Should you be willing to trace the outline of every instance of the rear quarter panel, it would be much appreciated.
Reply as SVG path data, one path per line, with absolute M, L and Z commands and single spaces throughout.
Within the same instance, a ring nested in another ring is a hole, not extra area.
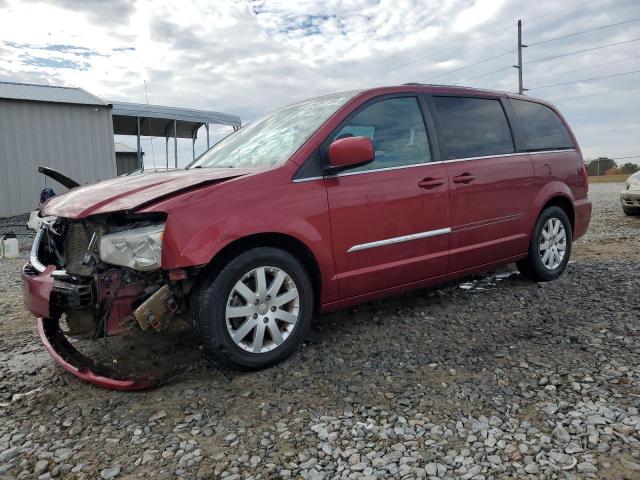
M 573 206 L 574 212 L 574 240 L 578 238 L 584 234 L 589 224 L 591 213 L 591 205 L 587 197 L 587 186 L 582 165 L 582 158 L 578 150 L 574 151 L 566 151 L 535 153 L 531 155 L 534 167 L 535 182 L 537 191 L 529 220 L 530 231 L 532 231 L 538 216 L 546 203 L 555 197 L 561 196 L 569 200 Z
M 543 100 L 509 93 L 509 98 L 531 101 L 547 106 L 560 118 L 573 142 L 574 150 L 561 150 L 530 153 L 534 170 L 534 182 L 536 191 L 529 218 L 529 231 L 532 232 L 536 221 L 544 205 L 554 197 L 563 197 L 570 201 L 573 206 L 575 216 L 573 238 L 577 239 L 585 233 L 589 225 L 591 214 L 591 204 L 588 198 L 588 181 L 583 165 L 583 157 L 576 138 L 567 121 L 554 105 Z

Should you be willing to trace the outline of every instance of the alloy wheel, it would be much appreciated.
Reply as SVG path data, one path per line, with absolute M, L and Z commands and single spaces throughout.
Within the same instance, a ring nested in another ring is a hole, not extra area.
M 566 232 L 564 225 L 560 219 L 553 217 L 546 221 L 542 229 L 539 247 L 539 253 L 542 264 L 549 270 L 554 270 L 559 267 L 565 257 L 567 245 Z
M 300 296 L 296 285 L 290 275 L 282 269 L 270 266 L 261 266 L 250 271 L 241 277 L 235 284 L 228 298 L 226 309 L 226 319 L 227 329 L 234 343 L 241 348 L 252 353 L 263 353 L 273 350 L 285 342 L 295 327 L 299 317 L 300 305 Z

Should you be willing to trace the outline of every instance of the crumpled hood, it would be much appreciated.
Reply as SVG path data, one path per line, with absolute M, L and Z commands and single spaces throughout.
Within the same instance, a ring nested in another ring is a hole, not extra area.
M 222 168 L 203 168 L 196 169 L 143 173 L 138 175 L 124 176 L 73 189 L 62 195 L 51 198 L 42 208 L 42 213 L 47 216 L 53 216 L 69 218 L 82 218 L 92 215 L 120 211 L 133 210 L 168 196 L 210 184 L 218 183 L 226 180 L 256 172 L 256 169 Z

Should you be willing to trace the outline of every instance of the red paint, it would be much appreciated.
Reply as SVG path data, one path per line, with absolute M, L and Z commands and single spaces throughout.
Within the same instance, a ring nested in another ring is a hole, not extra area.
M 475 266 L 480 261 L 486 263 L 517 255 L 527 251 L 529 242 L 528 213 L 535 193 L 533 186 L 533 167 L 529 155 L 514 155 L 447 163 L 447 170 L 450 180 L 449 187 L 451 220 L 450 271 L 454 272 Z
M 140 281 L 127 284 L 121 282 L 120 276 L 118 270 L 111 270 L 105 274 L 97 277 L 97 283 L 96 292 L 99 303 L 110 301 L 111 306 L 106 324 L 105 333 L 108 336 L 113 336 L 121 334 L 127 330 L 126 320 L 132 313 L 134 304 L 140 297 L 144 289 L 144 283 Z
M 231 169 L 227 168 L 217 169 L 203 169 L 163 171 L 156 171 L 143 175 L 123 176 L 74 189 L 65 194 L 51 198 L 47 203 L 45 209 L 48 215 L 72 218 L 83 218 L 92 215 L 138 208 L 152 201 L 187 190 L 201 187 L 256 172 L 252 169 Z
M 361 164 L 374 160 L 374 147 L 372 142 L 369 138 L 361 137 L 351 137 L 336 140 L 332 142 L 329 148 L 329 163 L 331 167 L 338 168 Z
M 426 178 L 447 179 L 446 167 L 442 164 L 415 166 L 410 168 L 336 177 L 325 180 L 329 203 L 336 274 L 339 283 L 340 297 L 344 298 L 384 289 L 392 286 L 446 273 L 449 244 L 449 235 L 443 235 L 352 252 L 347 251 L 355 245 L 449 227 L 449 196 L 446 183 L 426 190 L 418 185 Z
M 148 389 L 160 384 L 163 380 L 152 377 L 146 377 L 130 379 L 121 379 L 96 373 L 93 361 L 83 355 L 70 344 L 60 329 L 57 321 L 49 319 L 38 318 L 37 323 L 39 336 L 45 348 L 59 365 L 64 369 L 82 380 L 100 387 L 115 390 L 127 391 Z M 104 365 L 99 371 L 105 371 Z
M 170 270 L 168 273 L 168 278 L 173 281 L 178 281 L 187 279 L 188 277 L 186 270 L 182 269 L 173 269 L 175 270 Z
M 293 179 L 299 169 L 346 117 L 367 101 L 388 94 L 442 94 L 507 99 L 521 96 L 454 87 L 409 85 L 368 90 L 356 95 L 323 124 L 283 165 L 272 169 L 197 169 L 124 177 L 77 189 L 48 201 L 44 214 L 77 218 L 124 210 L 165 213 L 167 218 L 163 241 L 162 266 L 167 271 L 205 265 L 232 242 L 257 234 L 287 235 L 306 247 L 319 266 L 321 310 L 328 310 L 439 282 L 523 258 L 537 217 L 547 202 L 565 198 L 574 212 L 574 238 L 579 238 L 587 228 L 592 208 L 587 196 L 588 186 L 580 150 L 555 152 L 508 155 L 430 164 L 352 175 L 329 176 L 296 183 Z M 335 167 L 366 158 L 370 153 L 370 142 L 354 137 L 333 142 L 328 152 Z M 42 316 L 48 296 L 45 279 L 34 281 L 30 276 L 25 287 L 26 303 Z M 450 233 L 357 251 L 347 252 L 356 245 L 451 227 Z M 119 316 L 131 307 L 123 299 Z
M 49 317 L 49 302 L 50 296 L 53 286 L 53 278 L 50 274 L 55 270 L 55 266 L 49 265 L 41 274 L 35 275 L 28 273 L 23 269 L 21 275 L 23 286 L 23 294 L 25 306 L 27 310 L 37 317 Z

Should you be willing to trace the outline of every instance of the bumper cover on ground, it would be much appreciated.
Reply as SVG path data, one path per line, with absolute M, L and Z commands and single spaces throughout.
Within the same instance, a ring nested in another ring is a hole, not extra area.
M 97 386 L 109 389 L 125 391 L 142 390 L 155 387 L 167 381 L 171 375 L 160 377 L 121 378 L 121 375 L 105 366 L 99 365 L 81 353 L 68 341 L 57 320 L 46 318 L 38 318 L 38 332 L 45 347 L 57 363 L 69 372 L 81 379 Z

